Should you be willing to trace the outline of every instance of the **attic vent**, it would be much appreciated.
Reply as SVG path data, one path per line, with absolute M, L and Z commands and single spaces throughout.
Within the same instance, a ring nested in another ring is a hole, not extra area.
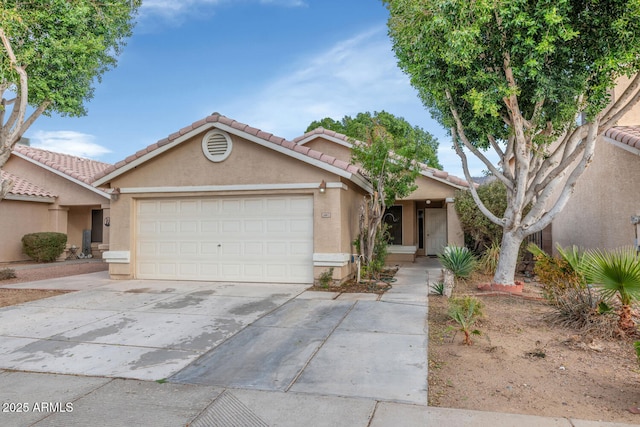
M 212 130 L 205 135 L 202 142 L 202 148 L 205 155 L 210 161 L 217 162 L 223 161 L 230 155 L 232 147 L 232 140 L 228 134 L 219 130 Z

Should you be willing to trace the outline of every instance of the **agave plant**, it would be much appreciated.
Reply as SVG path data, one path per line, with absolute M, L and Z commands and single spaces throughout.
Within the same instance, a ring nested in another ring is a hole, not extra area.
M 589 251 L 585 253 L 583 268 L 586 280 L 600 288 L 602 295 L 608 299 L 618 297 L 621 304 L 619 315 L 619 325 L 622 330 L 629 331 L 635 328 L 631 312 L 631 304 L 640 299 L 640 258 L 635 248 L 625 247 L 605 252 L 598 250 Z
M 477 261 L 473 254 L 465 247 L 447 246 L 438 257 L 444 268 L 452 271 L 455 277 L 462 278 L 468 278 L 477 266 Z

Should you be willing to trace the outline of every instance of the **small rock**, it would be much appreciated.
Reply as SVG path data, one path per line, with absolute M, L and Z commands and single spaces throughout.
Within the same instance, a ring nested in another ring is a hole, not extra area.
M 563 371 L 567 369 L 563 366 L 561 366 L 560 365 L 559 370 Z

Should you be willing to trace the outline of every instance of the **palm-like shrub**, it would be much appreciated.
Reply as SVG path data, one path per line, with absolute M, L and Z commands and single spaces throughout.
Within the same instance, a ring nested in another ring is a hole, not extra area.
M 460 278 L 468 278 L 477 266 L 477 261 L 473 254 L 465 247 L 447 246 L 438 257 L 444 268 L 452 271 L 455 277 Z
M 464 333 L 464 344 L 468 345 L 472 345 L 471 334 L 480 335 L 480 331 L 472 328 L 476 321 L 483 316 L 483 305 L 476 297 L 468 296 L 458 298 L 453 298 L 449 300 L 448 316 L 452 319 L 459 325 L 454 328 Z
M 628 331 L 635 328 L 631 313 L 631 306 L 632 302 L 640 299 L 640 259 L 635 248 L 627 247 L 605 252 L 598 250 L 585 252 L 584 262 L 581 267 L 588 282 L 598 287 L 605 298 L 610 299 L 618 296 L 621 306 L 619 313 L 619 325 L 621 329 Z

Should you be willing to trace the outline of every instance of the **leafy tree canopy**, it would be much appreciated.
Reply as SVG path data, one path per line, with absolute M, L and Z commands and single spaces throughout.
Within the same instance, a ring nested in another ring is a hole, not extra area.
M 583 111 L 591 118 L 610 102 L 609 91 L 621 75 L 633 75 L 640 68 L 640 2 L 636 0 L 545 0 L 541 1 L 513 0 L 505 1 L 483 0 L 383 0 L 391 12 L 389 30 L 401 68 L 409 74 L 423 101 L 438 121 L 448 129 L 457 126 L 451 111 L 452 102 L 465 128 L 466 135 L 476 146 L 489 147 L 488 135 L 505 141 L 514 130 L 510 124 L 508 106 L 505 100 L 516 94 L 522 116 L 529 119 L 528 131 L 536 136 L 536 142 L 549 142 L 551 136 L 557 136 L 575 124 L 576 113 Z M 507 65 L 513 76 L 504 76 Z M 508 84 L 511 77 L 516 85 Z
M 44 106 L 42 113 L 47 114 L 56 112 L 62 115 L 80 116 L 86 114 L 85 101 L 92 98 L 94 79 L 100 80 L 103 73 L 116 65 L 116 58 L 124 46 L 126 38 L 131 35 L 134 16 L 140 4 L 140 0 L 114 0 L 104 1 L 82 0 L 5 0 L 0 7 L 0 27 L 4 33 L 4 51 L 0 58 L 0 87 L 2 91 L 9 90 L 20 95 L 21 86 L 28 82 L 28 104 L 35 108 Z M 27 81 L 22 81 L 18 68 L 23 69 L 28 77 Z M 8 44 L 16 57 L 14 62 L 7 51 Z M 3 101 L 3 108 L 9 102 Z
M 403 118 L 384 111 L 371 113 L 370 112 L 358 113 L 355 117 L 345 116 L 338 121 L 328 117 L 311 123 L 305 131 L 308 132 L 320 127 L 340 133 L 363 142 L 370 142 L 372 129 L 376 127 L 384 128 L 388 140 L 393 142 L 391 148 L 398 153 L 408 146 L 411 152 L 411 158 L 415 158 L 431 167 L 442 169 L 437 157 L 438 141 L 429 133 L 418 126 L 413 126 Z
M 493 213 L 479 197 L 474 187 L 470 187 L 472 198 L 484 215 L 503 228 L 500 257 L 494 277 L 494 284 L 513 285 L 518 249 L 524 238 L 545 228 L 567 203 L 578 180 L 593 158 L 596 141 L 640 100 L 640 0 L 382 0 L 390 11 L 389 32 L 400 67 L 409 75 L 423 102 L 437 120 L 451 132 L 454 148 L 461 159 L 466 179 L 471 182 L 467 159 L 469 152 L 481 160 L 506 189 L 506 210 L 501 214 Z M 625 76 L 629 78 L 629 84 L 621 87 L 615 100 L 610 97 L 611 90 Z M 491 147 L 501 160 L 494 165 L 482 152 Z

